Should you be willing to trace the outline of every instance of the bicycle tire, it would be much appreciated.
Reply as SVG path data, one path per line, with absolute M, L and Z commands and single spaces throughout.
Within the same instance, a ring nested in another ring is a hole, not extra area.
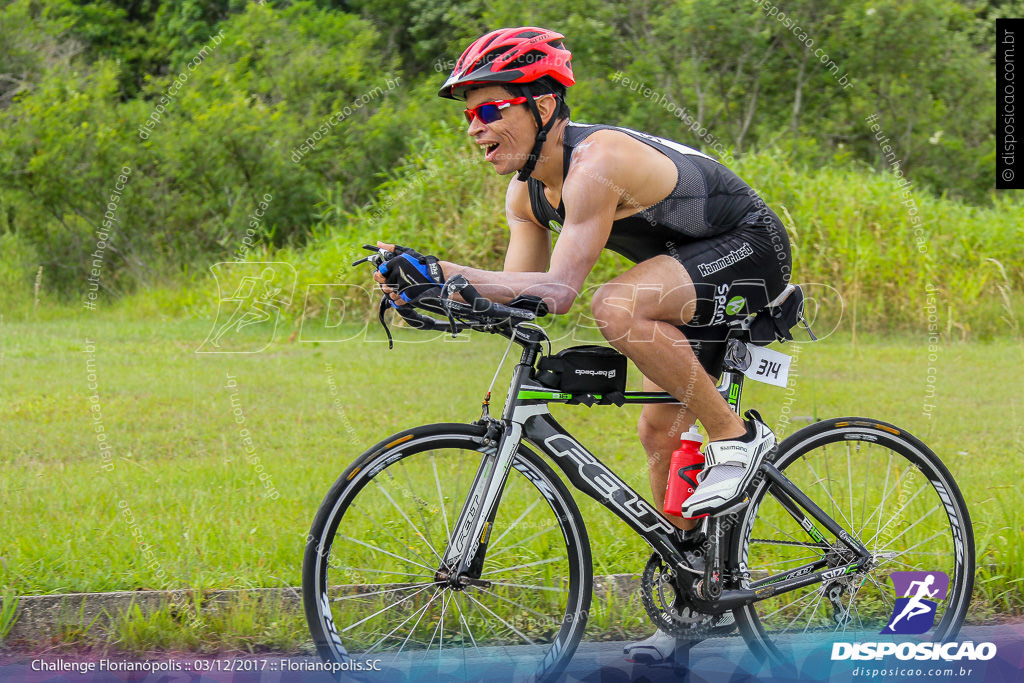
M 785 660 L 785 651 L 811 634 L 835 640 L 882 640 L 898 638 L 889 625 L 897 616 L 898 597 L 888 571 L 944 572 L 950 580 L 944 600 L 936 594 L 930 628 L 922 621 L 915 622 L 915 630 L 909 632 L 905 621 L 899 631 L 939 642 L 954 638 L 963 624 L 973 589 L 975 558 L 973 531 L 967 506 L 952 476 L 940 459 L 921 441 L 893 425 L 867 418 L 847 417 L 824 421 L 799 430 L 781 443 L 772 458 L 774 465 L 849 533 L 863 543 L 879 563 L 864 573 L 858 572 L 758 601 L 735 612 L 740 630 L 754 652 Z M 849 561 L 813 546 L 806 532 L 772 495 L 772 485 L 765 479 L 755 488 L 734 535 L 733 555 L 750 574 L 744 585 L 824 558 L 831 567 Z M 817 523 L 826 544 L 842 547 Z
M 495 449 L 481 445 L 484 427 L 461 424 L 434 424 L 400 432 L 369 449 L 340 476 L 321 504 L 307 539 L 303 565 L 303 599 L 308 624 L 320 657 L 341 667 L 382 666 L 392 670 L 388 680 L 441 674 L 459 680 L 548 680 L 558 675 L 569 661 L 585 630 L 592 591 L 592 571 L 589 541 L 579 510 L 564 484 L 538 455 L 521 445 L 513 460 L 491 532 L 481 579 L 493 582 L 487 587 L 467 586 L 456 591 L 433 575 L 481 460 Z

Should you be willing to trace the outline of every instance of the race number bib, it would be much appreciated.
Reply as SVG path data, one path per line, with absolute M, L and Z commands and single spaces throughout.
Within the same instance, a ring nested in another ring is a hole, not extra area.
M 783 387 L 787 386 L 790 365 L 792 357 L 777 351 L 754 345 L 748 345 L 751 357 L 750 366 L 742 373 L 747 377 L 753 380 L 777 386 Z

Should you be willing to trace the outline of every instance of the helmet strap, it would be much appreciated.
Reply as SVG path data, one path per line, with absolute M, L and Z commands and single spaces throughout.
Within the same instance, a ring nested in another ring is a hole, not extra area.
M 525 88 L 521 91 L 527 98 L 528 105 L 532 112 L 539 130 L 536 137 L 534 146 L 523 168 L 518 172 L 517 179 L 524 182 L 530 177 L 539 159 L 540 152 L 549 132 L 556 121 L 561 108 L 561 97 L 555 93 L 550 93 L 555 97 L 556 108 L 548 122 L 544 124 L 538 108 L 533 98 Z

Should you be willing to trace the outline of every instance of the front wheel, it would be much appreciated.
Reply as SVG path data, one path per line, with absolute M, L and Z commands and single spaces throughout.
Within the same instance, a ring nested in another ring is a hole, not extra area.
M 540 681 L 556 676 L 570 659 L 584 631 L 591 597 L 592 572 L 588 536 L 574 500 L 550 467 L 524 446 L 515 456 L 490 533 L 485 560 L 477 582 L 456 588 L 436 575 L 481 463 L 494 455 L 494 445 L 483 445 L 484 427 L 440 423 L 399 433 L 368 450 L 343 473 L 321 504 L 307 541 L 303 567 L 303 594 L 306 617 L 321 657 L 344 666 L 381 666 L 410 681 L 422 675 L 448 674 L 458 680 L 504 677 Z
M 964 621 L 972 591 L 975 563 L 973 532 L 968 511 L 957 485 L 939 458 L 919 440 L 895 426 L 865 418 L 838 418 L 811 425 L 788 437 L 777 449 L 773 464 L 842 528 L 867 548 L 872 557 L 871 567 L 757 601 L 737 612 L 739 628 L 754 650 L 782 657 L 783 647 L 816 636 L 845 641 L 920 638 L 934 641 L 953 639 Z M 806 565 L 817 563 L 817 568 L 837 567 L 853 561 L 849 552 L 818 523 L 812 533 L 780 504 L 767 480 L 754 489 L 749 505 L 741 512 L 733 549 L 746 571 L 745 586 L 772 593 L 772 584 L 805 572 Z

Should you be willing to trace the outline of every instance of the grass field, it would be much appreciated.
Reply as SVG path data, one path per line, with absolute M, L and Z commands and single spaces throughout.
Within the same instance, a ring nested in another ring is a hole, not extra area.
M 57 321 L 0 324 L 0 490 L 5 514 L 0 517 L 0 593 L 14 595 L 185 587 L 204 589 L 299 585 L 303 544 L 318 503 L 335 478 L 355 456 L 390 433 L 424 422 L 474 420 L 505 341 L 478 335 L 462 341 L 437 340 L 426 343 L 407 330 L 390 353 L 375 329 L 367 342 L 357 328 L 340 329 L 348 342 L 287 342 L 292 329 L 281 329 L 270 347 L 256 353 L 196 353 L 210 329 L 207 321 L 135 322 L 95 314 Z M 744 398 L 782 435 L 824 416 L 867 415 L 896 423 L 929 443 L 957 476 L 974 520 L 979 566 L 973 621 L 1022 611 L 1024 497 L 1019 486 L 1024 439 L 1023 348 L 1015 339 L 971 344 L 941 343 L 930 352 L 927 336 L 851 337 L 840 333 L 815 344 L 780 349 L 798 353 L 789 389 L 750 384 Z M 644 459 L 634 432 L 638 409 L 555 407 L 557 418 L 637 489 L 647 494 Z M 579 500 L 595 550 L 595 574 L 638 572 L 650 551 L 613 516 L 589 500 Z M 237 349 L 259 349 L 269 329 L 235 342 Z M 494 395 L 503 397 L 507 366 Z

